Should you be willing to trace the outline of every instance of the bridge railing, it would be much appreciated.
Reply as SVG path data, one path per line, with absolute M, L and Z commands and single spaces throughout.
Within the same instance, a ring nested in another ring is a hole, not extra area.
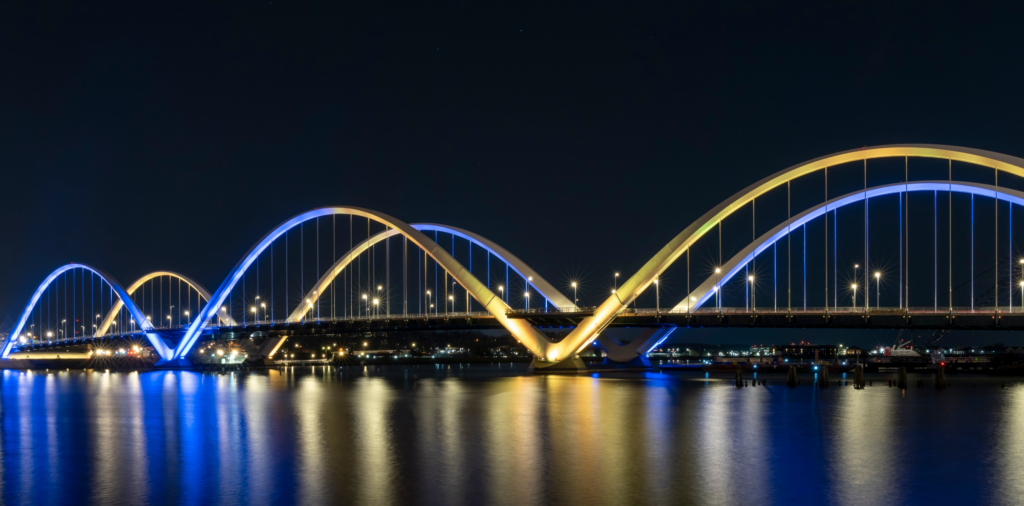
M 551 306 L 547 307 L 534 308 L 526 309 L 522 308 L 516 309 L 511 309 L 506 310 L 506 315 L 542 314 L 562 314 L 585 313 L 592 313 L 596 310 L 597 306 L 576 306 L 560 307 Z

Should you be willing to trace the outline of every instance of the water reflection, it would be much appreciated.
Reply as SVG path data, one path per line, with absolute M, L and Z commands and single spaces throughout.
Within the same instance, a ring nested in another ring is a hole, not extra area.
M 208 503 L 509 504 L 571 503 L 580 504 L 917 504 L 925 502 L 1015 503 L 1024 491 L 1019 463 L 1024 454 L 1024 387 L 1003 389 L 998 382 L 982 379 L 943 391 L 917 388 L 904 393 L 888 387 L 785 388 L 781 376 L 766 387 L 735 389 L 730 378 L 699 375 L 528 376 L 507 367 L 450 366 L 336 369 L 320 367 L 243 374 L 0 371 L 0 504 L 81 503 Z

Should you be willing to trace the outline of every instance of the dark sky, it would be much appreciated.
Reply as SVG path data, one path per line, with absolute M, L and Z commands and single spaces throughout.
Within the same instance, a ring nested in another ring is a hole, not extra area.
M 438 222 L 473 230 L 503 245 L 553 280 L 567 272 L 600 277 L 613 268 L 629 273 L 714 204 L 765 175 L 810 158 L 863 145 L 915 142 L 969 146 L 1021 156 L 1022 12 L 1001 10 L 1011 2 L 950 4 L 931 2 L 791 2 L 625 3 L 327 2 L 317 5 L 277 2 L 126 2 L 121 5 L 8 1 L 0 4 L 0 170 L 3 175 L 0 318 L 19 311 L 35 286 L 51 269 L 70 261 L 94 263 L 125 283 L 150 270 L 167 269 L 190 274 L 212 289 L 259 236 L 292 214 L 322 205 L 354 205 L 376 209 L 408 222 Z

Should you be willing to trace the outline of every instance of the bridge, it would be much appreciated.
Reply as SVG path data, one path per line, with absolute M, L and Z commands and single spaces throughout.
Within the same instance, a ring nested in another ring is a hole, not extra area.
M 571 280 L 561 291 L 505 248 L 475 233 L 448 225 L 404 222 L 373 210 L 345 206 L 317 208 L 285 220 L 255 243 L 213 292 L 183 274 L 167 271 L 152 272 L 126 286 L 98 267 L 74 263 L 56 268 L 38 285 L 0 350 L 2 359 L 21 349 L 129 337 L 144 339 L 161 358 L 159 366 L 185 366 L 199 338 L 219 333 L 276 335 L 473 328 L 505 330 L 534 355 L 535 369 L 576 369 L 584 367 L 577 355 L 588 346 L 602 346 L 611 362 L 644 365 L 646 353 L 683 327 L 862 328 L 1024 330 L 1024 258 L 1015 247 L 1013 217 L 1024 201 L 1024 159 L 976 149 L 935 145 L 893 145 L 858 149 L 824 156 L 777 172 L 739 191 L 683 229 L 636 272 L 619 283 L 619 274 L 593 305 L 580 304 L 580 283 Z M 616 326 L 649 328 L 631 343 L 621 344 L 607 332 Z M 560 327 L 567 334 L 556 342 L 543 330 Z

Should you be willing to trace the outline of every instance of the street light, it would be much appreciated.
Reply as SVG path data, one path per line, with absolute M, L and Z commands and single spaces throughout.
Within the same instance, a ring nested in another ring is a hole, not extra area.
M 876 309 L 880 307 L 880 272 L 876 272 L 875 274 L 876 282 Z M 951 305 L 951 300 L 950 303 Z
M 185 311 L 184 314 L 186 315 L 187 319 L 187 325 L 190 325 L 190 313 L 189 311 Z
M 367 297 L 366 293 L 362 294 L 362 298 L 364 305 L 366 317 L 369 318 L 369 310 L 367 298 Z
M 451 313 L 454 313 L 454 296 L 449 294 L 448 298 L 448 302 L 446 302 L 446 316 L 448 313 L 448 307 L 450 303 L 451 309 Z
M 660 289 L 659 280 L 655 278 L 654 282 L 656 290 L 656 314 L 660 316 Z
M 619 274 L 617 271 L 614 275 L 614 288 L 612 293 L 616 293 L 614 292 L 617 291 L 617 282 L 619 275 Z
M 1022 294 L 1022 298 L 1021 303 L 1023 309 L 1024 307 L 1024 281 L 1021 281 L 1020 283 Z
M 526 291 L 525 293 L 526 309 L 529 310 L 529 291 Z
M 853 292 L 852 298 L 853 302 L 853 310 L 856 311 L 856 298 L 857 284 L 851 284 L 851 288 Z
M 427 289 L 426 294 L 428 298 L 428 310 L 427 312 L 429 316 L 429 308 L 433 308 L 433 304 L 431 302 L 431 291 Z
M 857 275 L 857 271 L 859 267 L 859 264 L 855 264 L 854 267 L 854 277 L 853 275 L 855 282 L 858 278 Z M 866 293 L 866 297 L 868 297 L 867 292 Z M 867 305 L 867 300 L 866 298 L 866 304 L 864 305 Z M 868 288 L 870 287 L 865 287 Z
M 374 297 L 373 302 L 375 310 L 375 316 L 379 315 L 379 305 L 380 299 Z
M 750 284 L 751 306 L 752 311 L 756 312 L 756 303 L 754 285 L 754 278 L 752 275 L 747 277 Z
M 578 300 L 577 287 L 577 283 L 573 282 L 571 285 L 574 290 L 574 307 L 577 311 L 578 309 Z
M 498 289 L 499 289 L 501 299 L 507 303 L 507 299 L 505 299 L 504 288 L 504 286 L 503 285 L 499 285 Z
M 715 288 L 714 288 L 716 299 L 716 305 L 718 310 L 721 311 L 720 296 L 720 268 L 715 268 L 716 280 Z

